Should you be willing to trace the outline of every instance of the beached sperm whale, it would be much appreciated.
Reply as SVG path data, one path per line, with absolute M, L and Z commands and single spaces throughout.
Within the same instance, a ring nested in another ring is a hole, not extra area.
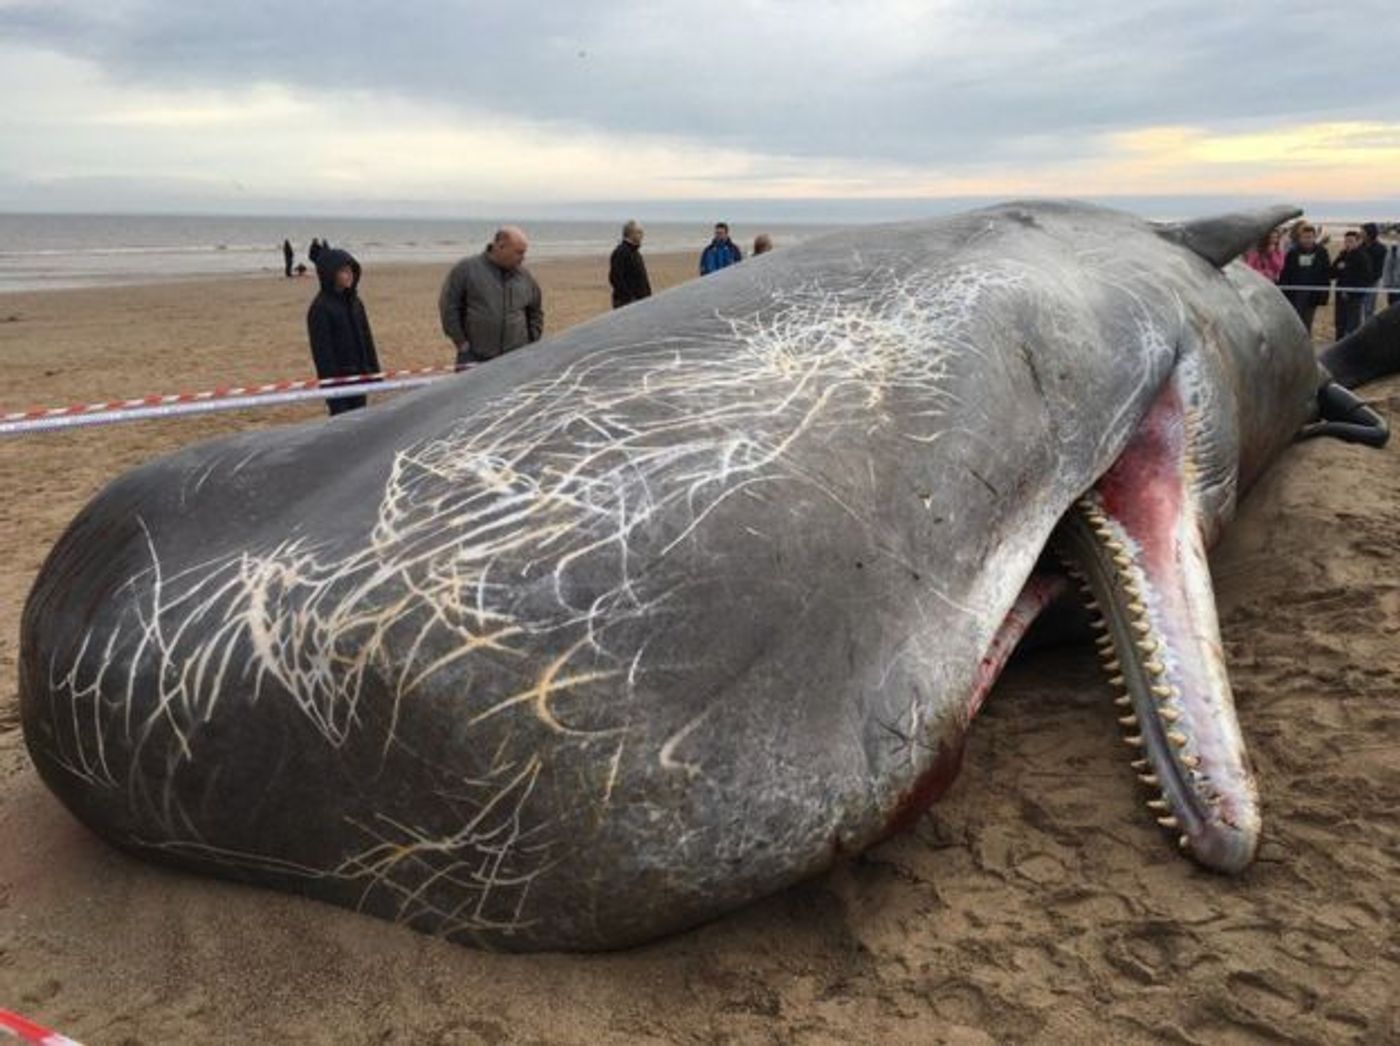
M 1046 550 L 1052 545 L 1085 587 L 1153 814 L 1197 861 L 1228 872 L 1251 861 L 1261 824 L 1223 662 L 1205 553 L 1244 490 L 1316 413 L 1320 376 L 1306 333 L 1278 291 L 1230 258 L 1294 212 L 1286 208 L 1170 227 L 1071 203 L 1017 203 L 927 222 L 839 232 L 692 282 L 412 395 L 330 421 L 218 439 L 136 469 L 111 484 L 73 523 L 44 565 L 24 612 L 20 684 L 26 740 L 43 778 L 81 820 L 115 844 L 148 858 L 309 894 L 465 942 L 508 949 L 591 949 L 627 945 L 704 920 L 819 871 L 913 820 L 952 780 L 967 726 L 1026 627 L 1070 582 Z

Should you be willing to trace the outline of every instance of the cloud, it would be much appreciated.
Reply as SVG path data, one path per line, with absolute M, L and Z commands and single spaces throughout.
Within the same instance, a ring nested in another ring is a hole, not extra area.
M 368 0 L 360 4 L 213 0 L 177 5 L 137 0 L 0 2 L 0 89 L 27 102 L 0 112 L 0 150 L 13 178 L 38 183 L 92 177 L 238 181 L 250 193 L 296 198 L 535 200 L 618 198 L 864 196 L 1185 191 L 1184 184 L 1273 193 L 1279 184 L 1331 196 L 1363 186 L 1366 168 L 1393 161 L 1400 81 L 1354 59 L 1358 25 L 1388 23 L 1383 5 L 1361 1 L 1342 13 L 1299 3 L 1144 3 L 1127 10 L 1108 0 L 1089 0 L 1073 10 L 1034 2 L 848 4 L 832 2 L 503 4 Z

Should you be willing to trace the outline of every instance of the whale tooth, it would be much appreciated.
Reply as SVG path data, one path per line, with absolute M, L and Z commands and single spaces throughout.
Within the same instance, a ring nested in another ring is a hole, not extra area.
M 1178 844 L 1181 850 L 1185 850 L 1189 849 L 1189 839 L 1187 835 L 1183 834 L 1178 838 Z
M 1099 617 L 1091 621 L 1091 627 L 1096 631 L 1103 632 L 1107 630 L 1108 625 L 1105 619 Z M 1104 637 L 1101 636 L 1096 639 L 1096 642 L 1101 642 Z
M 1129 714 L 1118 719 L 1119 725 L 1126 727 L 1135 727 L 1138 721 L 1135 715 Z
M 1165 800 L 1151 800 L 1147 801 L 1146 806 L 1150 809 L 1155 811 L 1164 812 L 1169 809 L 1169 805 Z
M 1147 635 L 1151 630 L 1151 626 L 1148 622 L 1140 620 L 1135 620 L 1131 622 L 1131 627 L 1141 635 Z
M 1164 666 L 1161 662 L 1151 659 L 1143 662 L 1143 667 L 1146 671 L 1155 676 L 1159 676 L 1163 674 L 1165 670 Z
M 1153 774 L 1139 774 L 1139 780 L 1145 785 L 1150 788 L 1156 788 L 1159 784 L 1159 778 Z
M 1171 816 L 1157 817 L 1157 823 L 1165 828 L 1174 829 L 1179 827 L 1179 823 L 1176 817 Z
M 1132 562 L 1130 557 L 1122 553 L 1118 553 L 1113 556 L 1113 561 L 1119 568 L 1126 568 L 1130 566 Z
M 1143 738 L 1139 735 L 1129 735 L 1124 738 L 1125 743 L 1131 747 L 1141 748 L 1143 744 Z
M 1104 666 L 1105 670 L 1109 672 L 1117 672 L 1121 669 L 1121 665 L 1116 657 L 1109 660 L 1105 661 Z
M 1135 614 L 1141 614 L 1145 613 L 1146 609 L 1145 605 L 1138 601 L 1134 600 L 1128 604 L 1128 610 Z
M 1131 698 L 1125 694 L 1114 698 L 1115 705 L 1122 707 L 1127 707 L 1131 706 Z
M 1121 674 L 1113 676 L 1109 681 L 1111 687 L 1123 686 L 1125 683 L 1125 677 Z
M 1101 610 L 1100 606 L 1096 600 L 1090 599 L 1083 604 L 1090 612 L 1097 613 Z
M 1168 707 L 1158 708 L 1158 714 L 1161 719 L 1169 723 L 1174 723 L 1178 721 L 1180 717 L 1180 713 L 1176 710 Z
M 1150 764 L 1147 760 L 1139 759 L 1137 760 L 1133 760 L 1131 764 L 1134 770 L 1143 771 L 1148 769 Z
M 1173 688 L 1164 684 L 1153 684 L 1150 689 L 1155 696 L 1165 699 L 1173 696 L 1174 692 Z
M 1184 747 L 1188 742 L 1188 738 L 1183 734 L 1178 731 L 1172 730 L 1167 732 L 1167 737 L 1176 747 Z
M 1143 653 L 1150 654 L 1154 652 L 1157 647 L 1155 641 L 1149 638 L 1137 641 L 1136 645 Z
M 1193 770 L 1198 768 L 1201 762 L 1200 758 L 1194 755 L 1182 755 L 1180 758 L 1181 763 L 1186 767 Z

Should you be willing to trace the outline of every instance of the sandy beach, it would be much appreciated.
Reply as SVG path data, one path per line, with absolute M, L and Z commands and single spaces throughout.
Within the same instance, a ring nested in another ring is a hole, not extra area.
M 1055 649 L 1012 664 L 972 729 L 959 781 L 913 830 L 819 878 L 687 934 L 625 953 L 588 956 L 486 955 L 316 902 L 160 869 L 118 853 L 82 829 L 38 781 L 19 733 L 16 678 L 19 613 L 50 544 L 90 496 L 125 469 L 199 439 L 322 416 L 317 403 L 162 422 L 142 422 L 0 441 L 0 522 L 6 539 L 0 563 L 0 1003 L 87 1043 L 865 1042 L 1372 1043 L 1400 1041 L 1400 468 L 1400 446 L 1377 451 L 1325 441 L 1294 446 L 1252 492 L 1212 559 L 1227 657 L 1263 800 L 1266 836 L 1257 864 L 1235 880 L 1209 874 L 1182 860 L 1146 814 L 1091 650 Z M 262 277 L 0 296 L 0 407 L 10 410 L 309 374 L 304 318 L 314 281 Z M 436 325 L 441 265 L 374 268 L 361 287 L 387 368 L 449 363 L 451 350 Z M 545 294 L 547 330 L 557 332 L 608 308 L 605 258 L 533 264 Z M 653 284 L 665 288 L 693 275 L 690 254 L 650 256 Z M 1393 423 L 1400 405 L 1400 378 L 1366 390 Z M 1330 310 L 1318 312 L 1318 342 L 1330 337 Z

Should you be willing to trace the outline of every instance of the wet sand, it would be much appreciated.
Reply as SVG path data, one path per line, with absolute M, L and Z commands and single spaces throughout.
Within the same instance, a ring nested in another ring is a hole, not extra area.
M 0 1002 L 89 1043 L 830 1042 L 1400 1042 L 1400 518 L 1400 446 L 1381 452 L 1323 442 L 1293 447 L 1252 494 L 1213 559 L 1227 656 L 1263 797 L 1266 839 L 1257 865 L 1235 880 L 1204 873 L 1180 858 L 1143 809 L 1105 684 L 1088 649 L 1046 651 L 1008 669 L 972 730 L 960 779 L 914 830 L 822 877 L 700 929 L 626 954 L 494 957 L 307 900 L 154 868 L 110 849 L 77 825 L 36 779 L 18 729 L 15 661 L 21 603 L 48 547 L 89 496 L 124 469 L 200 438 L 321 415 L 312 404 L 0 441 L 0 524 L 7 539 L 0 563 Z M 7 410 L 305 374 L 309 369 L 303 318 L 312 283 L 262 278 L 0 296 L 1 402 Z M 447 363 L 451 352 L 435 325 L 440 266 L 406 266 L 369 272 L 363 290 L 386 367 Z M 532 266 L 545 289 L 548 328 L 555 332 L 607 308 L 604 261 L 548 261 Z M 693 257 L 652 257 L 658 287 L 690 277 Z M 1369 391 L 1394 418 L 1400 379 Z

